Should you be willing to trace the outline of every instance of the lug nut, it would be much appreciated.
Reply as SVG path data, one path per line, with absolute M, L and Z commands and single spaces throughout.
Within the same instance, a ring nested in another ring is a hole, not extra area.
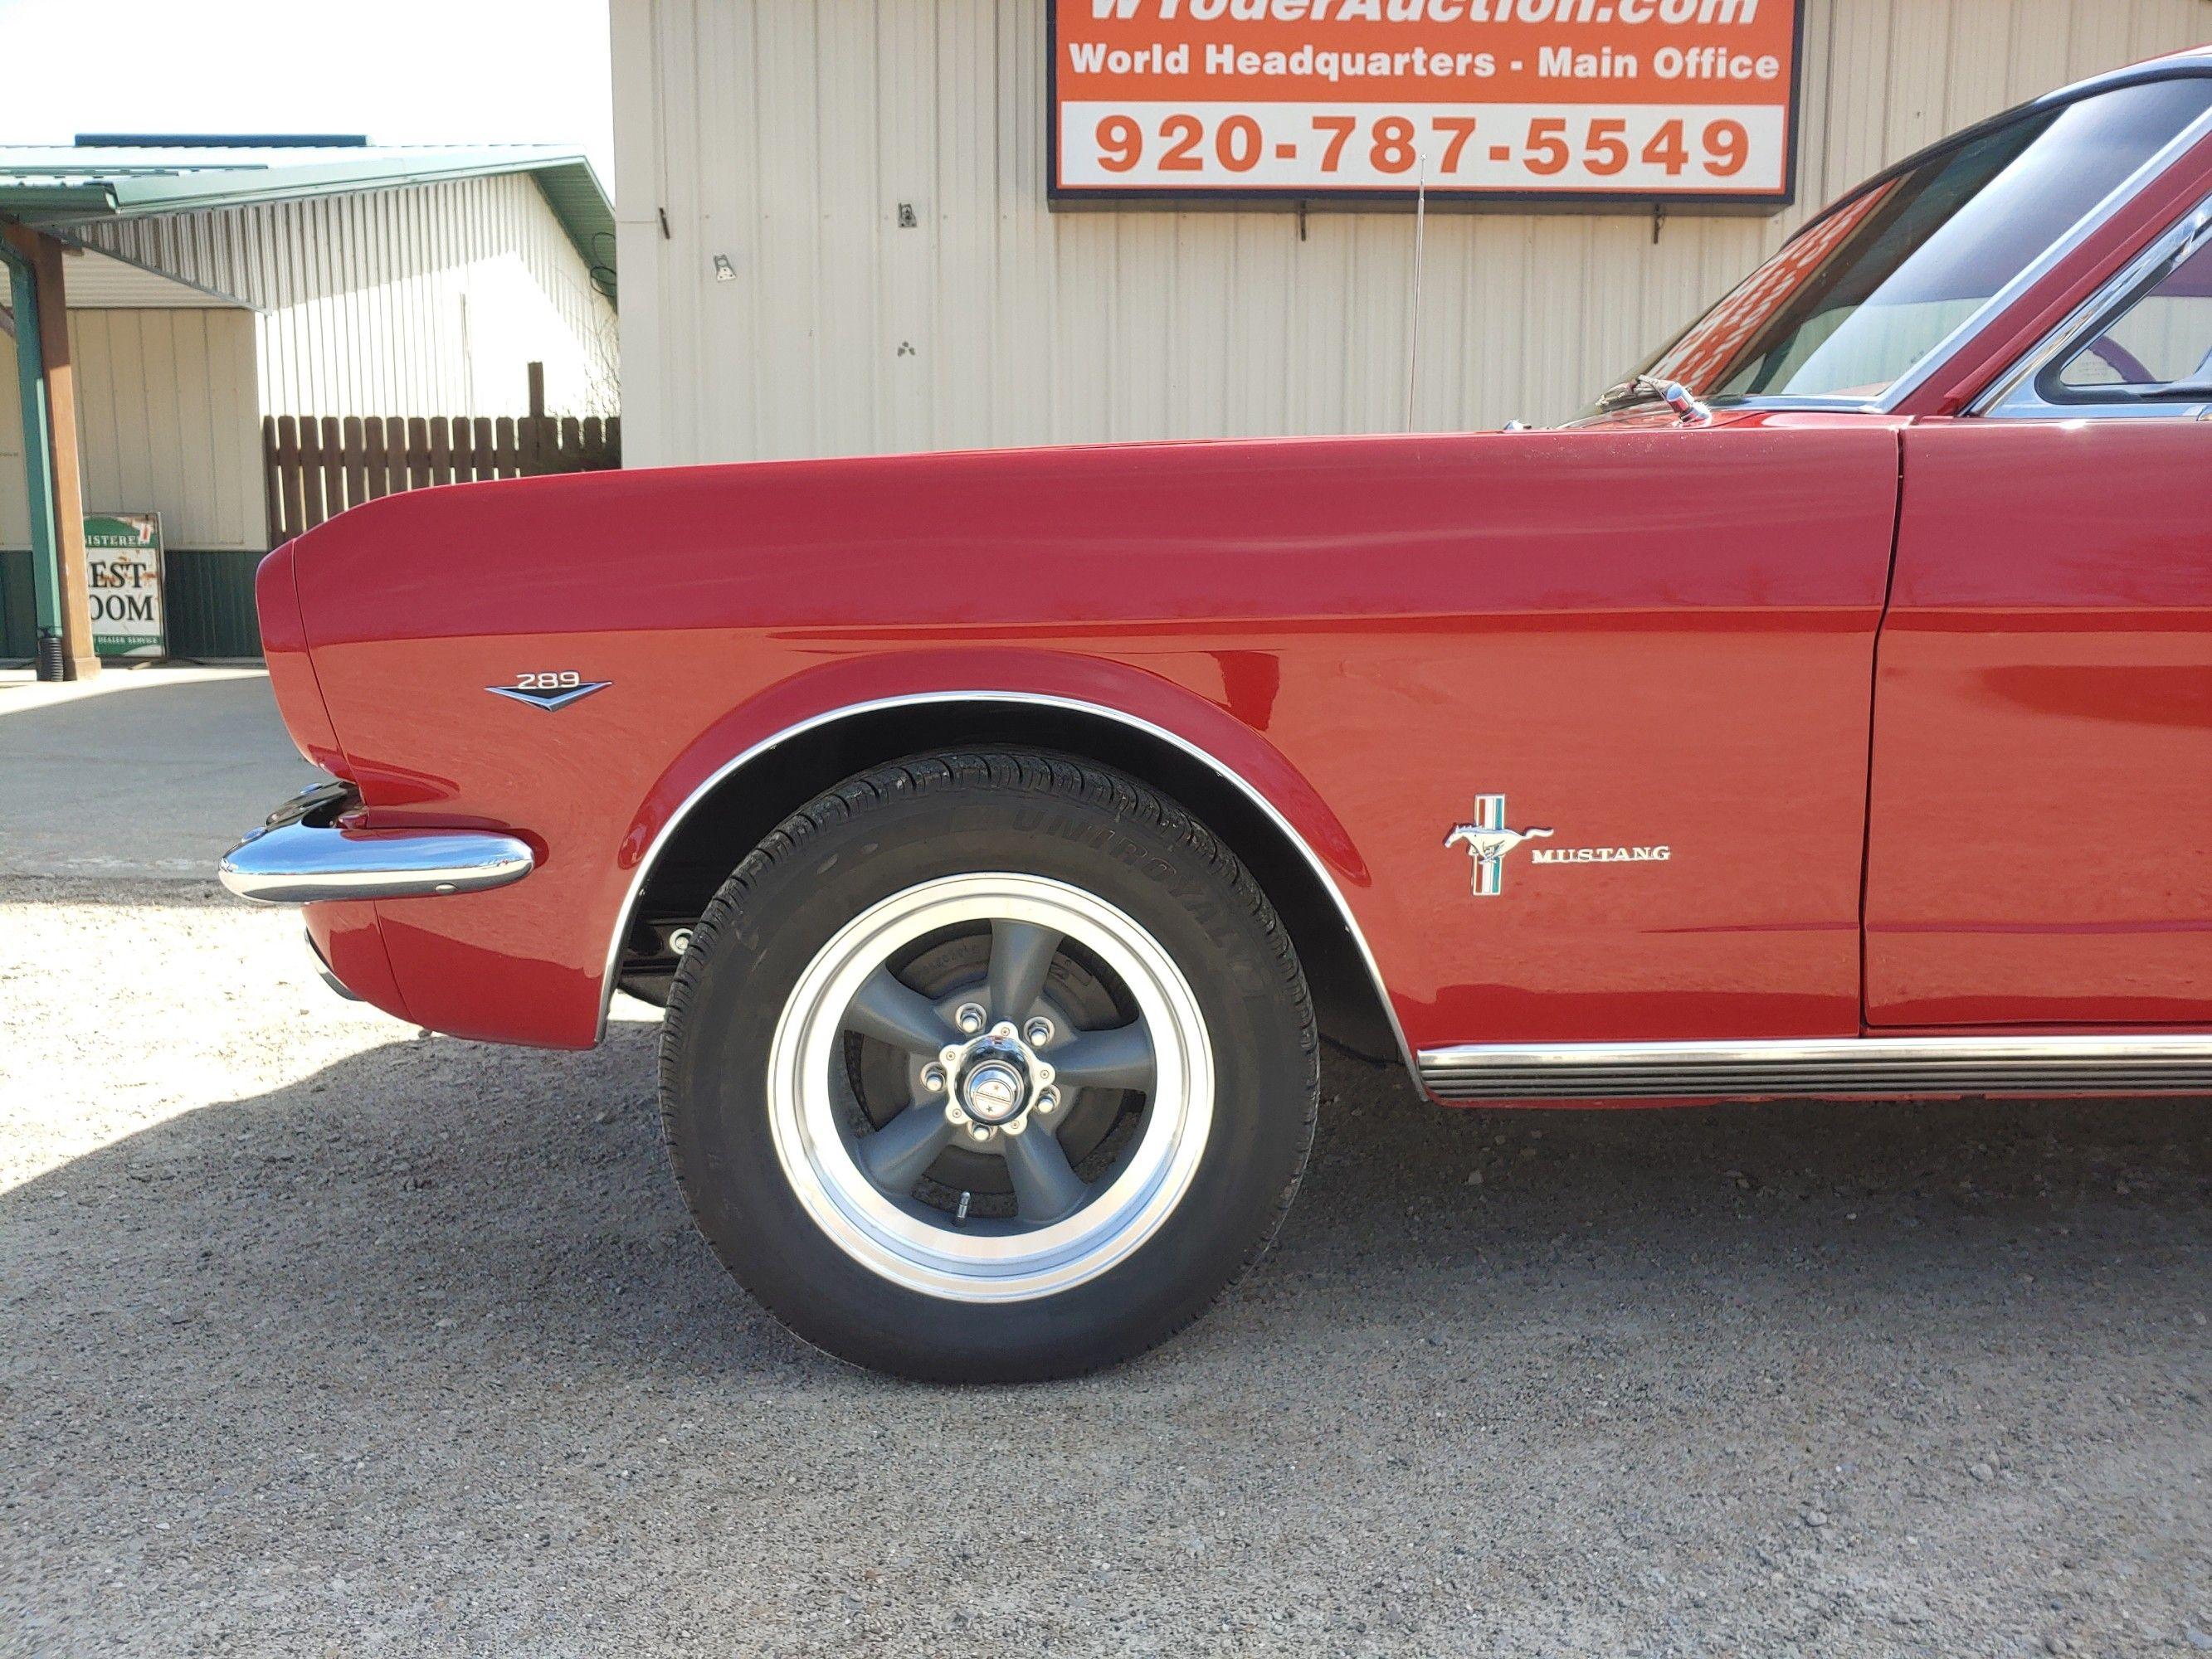
M 932 1064 L 925 1068 L 921 1077 L 924 1087 L 933 1092 L 940 1092 L 945 1088 L 948 1079 L 945 1067 L 939 1064 Z
M 985 1022 L 985 1012 L 980 1005 L 971 1002 L 962 1005 L 956 1012 L 955 1022 L 963 1032 L 972 1036 L 981 1030 Z
M 971 1128 L 969 1133 L 974 1139 L 979 1142 L 988 1141 L 991 1133 L 990 1128 L 978 1125 Z
M 1054 1029 L 1049 1019 L 1040 1017 L 1030 1021 L 1025 1030 L 1025 1038 L 1030 1044 L 1039 1046 L 1048 1043 L 1054 1036 Z
M 1056 1109 L 1060 1103 L 1056 1092 L 1048 1090 L 1040 1093 L 1036 1099 L 1034 1109 L 1038 1115 L 1048 1115 Z

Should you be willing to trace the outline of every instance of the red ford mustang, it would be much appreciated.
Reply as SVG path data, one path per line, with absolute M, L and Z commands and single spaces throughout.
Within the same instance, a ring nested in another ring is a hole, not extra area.
M 225 881 L 247 898 L 304 903 L 313 945 L 344 988 L 413 1023 L 472 1038 L 580 1048 L 598 1040 L 617 987 L 665 1007 L 659 1087 L 677 1170 L 703 1231 L 734 1274 L 795 1331 L 838 1355 L 913 1376 L 1007 1379 L 1082 1371 L 1146 1348 L 1199 1316 L 1269 1242 L 1309 1154 L 1321 1036 L 1403 1062 L 1441 1102 L 2203 1091 L 2212 1063 L 2212 56 L 2148 64 L 2047 97 L 1948 140 L 1855 191 L 1567 428 L 875 458 L 556 478 L 421 492 L 352 511 L 270 555 L 258 593 L 272 680 L 294 738 L 336 781 L 282 811 L 225 860 Z

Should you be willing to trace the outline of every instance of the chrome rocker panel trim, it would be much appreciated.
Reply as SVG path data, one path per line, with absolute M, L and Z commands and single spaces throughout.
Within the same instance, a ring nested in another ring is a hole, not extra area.
M 963 690 L 902 695 L 852 703 L 823 711 L 768 736 L 721 764 L 694 789 L 662 824 L 635 871 L 617 920 L 605 958 L 596 1041 L 605 1036 L 623 951 L 645 884 L 672 836 L 691 811 L 723 781 L 776 746 L 837 721 L 883 710 L 937 704 L 991 702 L 1054 708 L 1102 718 L 1151 736 L 1202 763 L 1245 796 L 1303 857 L 1331 898 L 1368 972 L 1407 1071 L 1414 1072 L 1413 1055 L 1378 963 L 1341 890 L 1325 863 L 1271 800 L 1246 778 L 1199 744 L 1152 722 L 1109 706 L 1064 696 L 1000 690 Z
M 2064 1097 L 2093 1091 L 2142 1095 L 2212 1091 L 2212 1035 L 2113 1034 L 2106 1036 L 1937 1036 L 1623 1043 L 1468 1045 L 1425 1050 L 1418 1057 L 1421 1083 L 1439 1101 L 1466 1103 L 1497 1100 L 2017 1094 Z
M 252 833 L 222 860 L 219 868 L 222 883 L 231 893 L 252 902 L 271 904 L 450 895 L 500 888 L 524 878 L 534 867 L 534 854 L 526 843 L 512 836 L 486 831 L 420 829 L 362 830 L 293 820 L 272 824 Z

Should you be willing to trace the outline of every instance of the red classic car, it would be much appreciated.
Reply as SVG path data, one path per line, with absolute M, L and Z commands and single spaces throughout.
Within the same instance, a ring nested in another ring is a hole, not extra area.
M 2203 1091 L 2212 1064 L 2212 56 L 2148 64 L 2040 99 L 1911 157 L 1831 206 L 1711 312 L 1565 428 L 853 459 L 534 480 L 408 494 L 350 512 L 269 556 L 258 594 L 272 681 L 291 733 L 336 781 L 282 811 L 224 863 L 235 892 L 306 906 L 312 943 L 343 987 L 410 1022 L 472 1038 L 580 1048 L 599 1040 L 617 988 L 665 1007 L 659 1086 L 676 1168 L 703 1231 L 733 1273 L 798 1333 L 838 1355 L 913 1376 L 1008 1379 L 1082 1371 L 1145 1348 L 1198 1316 L 1267 1246 L 1296 1189 L 1314 1128 L 1321 1037 L 1402 1062 L 1443 1103 Z

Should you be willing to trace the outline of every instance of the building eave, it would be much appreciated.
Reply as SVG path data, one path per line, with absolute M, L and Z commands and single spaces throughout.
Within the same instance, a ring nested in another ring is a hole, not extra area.
M 529 173 L 603 293 L 614 300 L 615 224 L 611 204 L 588 159 L 580 151 L 518 147 L 365 150 L 341 160 L 302 162 L 221 152 L 146 151 L 143 159 L 118 164 L 111 153 L 76 156 L 59 149 L 18 161 L 28 153 L 0 151 L 0 217 L 58 229 L 106 220 L 149 218 L 513 173 Z

